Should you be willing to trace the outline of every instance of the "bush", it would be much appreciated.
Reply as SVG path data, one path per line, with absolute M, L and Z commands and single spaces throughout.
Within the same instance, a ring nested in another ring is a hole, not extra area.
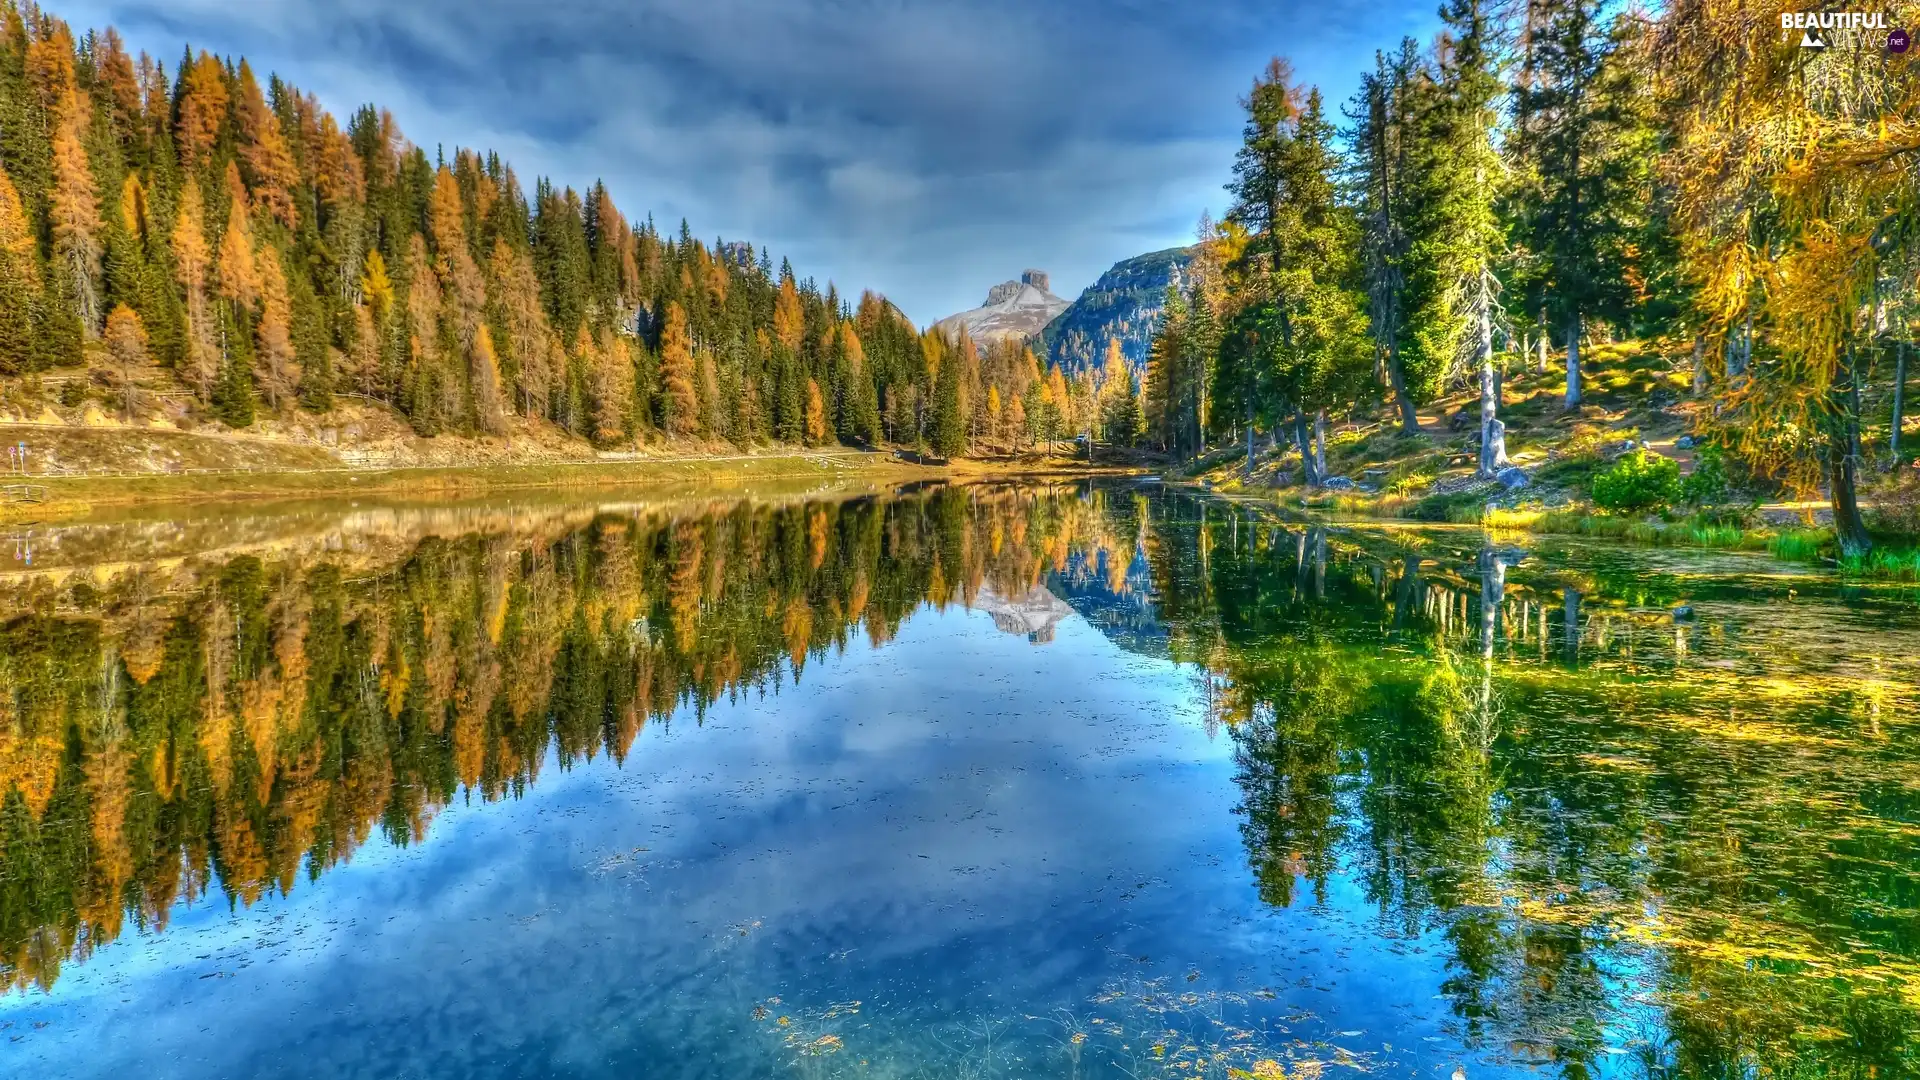
M 1701 507 L 1718 506 L 1728 501 L 1732 492 L 1732 483 L 1725 464 L 1724 452 L 1718 445 L 1702 444 L 1696 448 L 1695 469 L 1681 483 L 1681 496 L 1686 503 Z
M 1591 491 L 1595 505 L 1603 509 L 1622 512 L 1643 512 L 1668 506 L 1680 497 L 1681 481 L 1677 461 L 1640 449 L 1622 457 L 1612 467 L 1594 476 Z

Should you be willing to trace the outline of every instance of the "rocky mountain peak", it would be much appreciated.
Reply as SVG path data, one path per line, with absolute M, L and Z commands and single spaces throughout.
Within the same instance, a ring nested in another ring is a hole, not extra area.
M 1048 291 L 1049 278 L 1046 272 L 1034 269 L 1023 270 L 1018 279 L 1003 282 L 990 287 L 983 306 L 939 320 L 935 328 L 951 333 L 963 326 L 974 339 L 982 341 L 1005 337 L 1032 338 L 1069 306 L 1069 302 Z

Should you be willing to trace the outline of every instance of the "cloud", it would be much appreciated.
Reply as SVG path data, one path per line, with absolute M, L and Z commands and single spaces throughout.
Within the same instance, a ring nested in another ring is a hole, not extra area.
M 525 178 L 541 173 L 577 187 L 603 178 L 631 217 L 652 212 L 665 228 L 685 217 L 697 235 L 749 239 L 843 289 L 880 288 L 923 323 L 978 303 L 987 286 L 1031 265 L 1048 268 L 1068 296 L 1120 258 L 1186 241 L 1202 209 L 1218 210 L 1239 127 L 1236 99 L 1266 54 L 1281 51 L 1340 98 L 1375 49 L 1431 22 L 1422 4 L 1395 15 L 1344 0 L 1287 10 L 1248 0 L 1198 4 L 1061 0 L 1015 4 L 970 0 L 552 0 L 80 0 L 60 12 L 80 25 L 117 24 L 131 43 L 171 62 L 184 43 L 248 57 L 345 112 L 368 100 L 392 109 L 406 134 L 423 146 L 497 148 Z

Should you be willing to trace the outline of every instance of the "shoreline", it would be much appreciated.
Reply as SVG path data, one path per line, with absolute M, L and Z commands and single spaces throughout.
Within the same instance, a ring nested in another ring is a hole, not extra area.
M 1046 460 L 961 459 L 937 464 L 914 462 L 890 451 L 776 449 L 757 454 L 646 456 L 593 460 L 307 467 L 60 475 L 8 475 L 0 478 L 3 487 L 33 489 L 24 496 L 0 501 L 0 523 L 13 524 L 76 520 L 105 512 L 134 510 L 160 503 L 177 506 L 372 497 L 387 499 L 461 499 L 508 492 L 605 492 L 700 487 L 730 491 L 761 484 L 870 482 L 877 485 L 937 481 L 951 482 L 1140 475 L 1147 469 Z

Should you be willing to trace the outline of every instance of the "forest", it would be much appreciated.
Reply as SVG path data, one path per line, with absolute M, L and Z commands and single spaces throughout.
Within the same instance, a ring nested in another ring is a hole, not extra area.
M 428 150 L 408 142 L 392 114 L 368 104 L 342 122 L 296 86 L 238 60 L 187 50 L 174 65 L 130 51 L 114 29 L 81 34 L 34 4 L 0 1 L 0 396 L 31 416 L 45 399 L 129 420 L 244 430 L 266 413 L 326 412 L 346 398 L 393 410 L 418 434 L 494 435 L 543 424 L 603 448 L 680 439 L 696 447 L 897 443 L 951 456 L 973 443 L 1018 446 L 1056 438 L 1104 409 L 1127 426 L 1138 411 L 1138 392 L 1109 365 L 1069 381 L 1018 344 L 990 348 L 921 331 L 881 295 L 824 288 L 744 241 L 704 240 L 623 215 L 601 182 L 580 191 L 541 177 L 530 189 L 495 153 Z
M 1447 0 L 1436 38 L 1379 52 L 1349 103 L 1335 107 L 1276 58 L 1251 84 L 1225 219 L 1201 224 L 1201 245 L 1186 283 L 1171 291 L 1145 382 L 1148 441 L 1184 459 L 1222 440 L 1243 441 L 1249 469 L 1258 453 L 1256 433 L 1299 449 L 1306 484 L 1323 480 L 1327 422 L 1370 420 L 1383 408 L 1404 432 L 1419 432 L 1418 410 L 1454 389 L 1478 393 L 1474 463 L 1483 478 L 1507 468 L 1502 380 L 1563 369 L 1565 414 L 1583 412 L 1583 350 L 1629 340 L 1687 366 L 1682 392 L 1700 405 L 1691 435 L 1770 490 L 1829 500 L 1840 554 L 1858 557 L 1872 545 L 1858 492 L 1876 471 L 1902 462 L 1905 385 L 1920 291 L 1920 76 L 1907 56 L 1862 33 L 1803 48 L 1799 31 L 1783 32 L 1779 0 L 1684 0 L 1647 9 L 1592 0 Z M 1889 26 L 1912 24 L 1914 8 L 1897 4 Z

